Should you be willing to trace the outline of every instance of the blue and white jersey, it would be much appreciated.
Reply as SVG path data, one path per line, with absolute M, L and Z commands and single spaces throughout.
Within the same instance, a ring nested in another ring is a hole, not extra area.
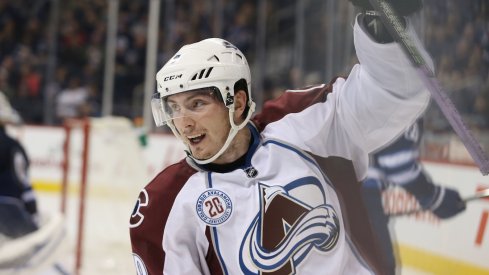
M 15 238 L 23 236 L 37 229 L 38 223 L 38 214 L 36 197 L 29 178 L 29 159 L 23 147 L 19 142 L 8 135 L 3 125 L 0 125 L 0 233 L 11 238 Z
M 421 118 L 405 132 L 394 142 L 371 155 L 371 166 L 369 169 L 369 177 L 385 180 L 389 183 L 399 185 L 406 185 L 417 179 L 423 171 L 419 164 L 419 146 L 423 131 L 423 122 Z

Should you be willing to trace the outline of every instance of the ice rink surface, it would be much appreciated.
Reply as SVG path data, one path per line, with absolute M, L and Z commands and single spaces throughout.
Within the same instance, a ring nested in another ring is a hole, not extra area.
M 107 202 L 102 198 L 95 198 L 86 200 L 85 224 L 83 236 L 82 257 L 81 261 L 82 267 L 80 271 L 80 275 L 94 275 L 99 274 L 113 275 L 136 274 L 133 263 L 129 238 L 128 220 L 132 209 L 132 201 L 127 200 L 123 200 Z M 78 235 L 78 199 L 68 199 L 65 221 L 68 235 L 64 244 L 63 243 L 61 257 L 57 263 L 72 275 L 76 264 L 76 242 Z M 60 209 L 60 195 L 53 193 L 38 192 L 38 201 L 39 207 L 43 212 L 47 212 Z M 46 275 L 62 274 L 54 268 L 51 268 L 39 274 Z

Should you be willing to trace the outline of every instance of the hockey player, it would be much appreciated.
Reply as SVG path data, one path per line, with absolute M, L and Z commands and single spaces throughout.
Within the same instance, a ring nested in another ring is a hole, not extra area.
M 347 79 L 337 78 L 327 84 L 285 94 L 273 101 L 266 103 L 262 112 L 251 119 L 255 106 L 251 96 L 251 82 L 249 68 L 244 55 L 234 46 L 225 40 L 212 38 L 182 47 L 156 74 L 158 91 L 152 101 L 153 115 L 158 126 L 166 124 L 187 147 L 187 157 L 162 171 L 141 191 L 130 219 L 130 233 L 137 274 L 386 274 L 385 266 L 369 260 L 367 253 L 350 240 L 350 232 L 370 229 L 368 224 L 353 226 L 347 220 L 334 186 L 349 186 L 365 178 L 368 165 L 368 154 L 382 146 L 411 125 L 427 106 L 430 97 L 400 47 L 385 35 L 370 27 L 374 23 L 381 27 L 377 17 L 360 15 L 355 19 L 354 34 L 356 51 L 361 63 L 353 68 Z M 419 1 L 410 1 L 417 8 L 421 7 Z M 413 32 L 412 25 L 406 24 L 407 31 Z M 323 169 L 319 162 L 328 164 Z
M 7 135 L 5 125 L 10 124 L 19 124 L 21 121 L 20 117 L 15 110 L 11 107 L 4 94 L 0 91 L 0 221 L 0 234 L 12 238 L 16 238 L 27 234 L 34 231 L 38 228 L 38 218 L 36 197 L 33 190 L 28 176 L 29 166 L 29 160 L 23 147 L 18 141 Z
M 394 142 L 372 154 L 367 178 L 363 183 L 363 193 L 365 202 L 376 233 L 381 242 L 382 248 L 388 261 L 389 269 L 393 275 L 396 270 L 396 262 L 395 255 L 389 231 L 389 214 L 385 214 L 382 199 L 382 192 L 391 186 L 391 185 L 401 187 L 414 196 L 423 210 L 431 211 L 436 216 L 441 219 L 451 218 L 465 210 L 466 205 L 456 190 L 438 185 L 433 183 L 430 177 L 424 169 L 419 161 L 419 147 L 423 132 L 423 120 L 419 119 L 402 135 Z
M 65 274 L 62 266 L 55 262 L 66 234 L 63 217 L 58 213 L 45 213 L 41 216 L 37 207 L 37 200 L 28 175 L 29 169 L 29 160 L 26 152 L 20 143 L 8 135 L 5 126 L 11 124 L 15 125 L 21 123 L 21 119 L 16 110 L 12 108 L 5 95 L 0 91 L 0 274 L 33 274 L 50 269 L 56 274 Z

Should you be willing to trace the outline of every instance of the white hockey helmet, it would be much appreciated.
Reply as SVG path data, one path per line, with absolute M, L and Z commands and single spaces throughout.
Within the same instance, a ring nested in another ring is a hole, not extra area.
M 252 99 L 251 94 L 251 76 L 249 67 L 246 58 L 239 49 L 227 41 L 219 38 L 209 38 L 196 43 L 183 46 L 156 74 L 157 88 L 157 92 L 153 97 L 151 105 L 156 125 L 161 126 L 167 124 L 176 136 L 180 137 L 174 126 L 171 116 L 165 111 L 165 98 L 171 95 L 203 88 L 213 88 L 218 90 L 221 98 L 229 111 L 229 119 L 231 127 L 227 140 L 219 152 L 209 159 L 203 160 L 194 159 L 189 150 L 187 150 L 188 155 L 200 164 L 210 163 L 219 157 L 227 148 L 238 131 L 246 125 L 255 109 L 255 104 Z M 234 121 L 233 117 L 235 109 L 234 102 L 234 86 L 239 80 L 245 81 L 247 88 L 247 95 L 248 99 L 247 104 L 248 109 L 244 121 L 238 125 Z
M 10 104 L 6 96 L 0 90 L 0 125 L 3 124 L 19 124 L 23 123 L 21 118 L 17 112 Z

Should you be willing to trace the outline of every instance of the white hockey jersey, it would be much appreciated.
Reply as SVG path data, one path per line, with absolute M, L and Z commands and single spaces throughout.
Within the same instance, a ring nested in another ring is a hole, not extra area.
M 369 153 L 391 140 L 414 122 L 427 106 L 429 95 L 423 88 L 414 69 L 397 44 L 375 44 L 356 23 L 354 30 L 356 51 L 361 64 L 354 67 L 347 79 L 338 78 L 329 84 L 298 91 L 289 91 L 276 100 L 265 104 L 262 113 L 255 117 L 249 127 L 253 137 L 248 153 L 237 163 L 216 169 L 211 166 L 198 167 L 188 158 L 165 169 L 142 190 L 130 219 L 130 229 L 134 260 L 138 274 L 168 274 L 172 275 L 223 274 L 368 274 L 375 273 L 350 240 L 348 232 L 362 229 L 352 223 L 347 226 L 344 210 L 335 190 L 349 181 L 360 181 L 366 174 Z M 316 161 L 321 158 L 330 158 L 336 162 L 347 161 L 353 169 L 340 170 L 321 166 Z

